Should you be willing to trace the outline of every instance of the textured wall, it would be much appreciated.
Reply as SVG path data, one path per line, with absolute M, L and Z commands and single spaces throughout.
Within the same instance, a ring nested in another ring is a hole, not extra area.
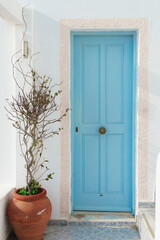
M 10 184 L 15 187 L 15 180 L 16 158 L 16 150 L 15 131 L 12 126 L 11 122 L 7 121 L 6 112 L 3 106 L 7 106 L 6 98 L 11 98 L 12 95 L 15 95 L 15 86 L 14 81 L 12 77 L 11 57 L 15 51 L 14 44 L 15 30 L 14 25 L 4 20 L 0 20 L 0 31 L 1 35 L 0 40 L 0 92 L 0 142 L 1 159 L 0 162 L 1 163 L 0 168 L 0 184 Z
M 0 240 L 6 240 L 7 237 L 11 229 L 11 225 L 9 224 L 8 219 L 7 209 L 9 201 L 12 199 L 12 194 L 13 190 L 11 190 L 11 186 L 7 186 L 5 185 L 1 186 L 0 184 Z
M 142 153 L 141 162 L 141 166 L 139 170 L 140 177 L 142 176 L 141 180 L 145 189 L 147 184 L 147 192 L 144 191 L 140 192 L 141 200 L 154 200 L 156 160 L 160 144 L 160 95 L 159 91 L 160 87 L 160 70 L 159 66 L 160 58 L 160 44 L 160 34 L 158 30 L 160 25 L 160 17 L 159 12 L 160 4 L 159 0 L 155 0 L 154 3 L 150 0 L 121 0 L 117 1 L 101 0 L 45 0 L 31 0 L 30 6 L 34 8 L 33 17 L 33 32 L 32 46 L 35 52 L 40 51 L 40 55 L 37 59 L 35 64 L 42 73 L 46 72 L 57 82 L 60 78 L 59 67 L 60 31 L 59 20 L 63 18 L 78 18 L 82 19 L 111 18 L 146 18 L 150 21 L 149 40 L 148 46 L 149 48 L 149 64 L 148 68 L 149 82 L 148 86 L 142 84 L 140 89 L 143 89 L 141 97 L 146 98 L 146 110 L 144 107 L 141 113 L 144 116 L 142 122 L 140 118 L 139 124 L 142 126 L 143 130 L 140 136 L 141 139 L 148 134 L 148 137 L 142 142 L 140 147 L 144 150 L 144 146 L 148 145 L 148 151 L 145 157 Z M 56 138 L 48 143 L 50 147 L 47 154 L 51 162 L 51 166 L 55 171 L 54 181 L 47 183 L 46 187 L 49 191 L 54 207 L 52 217 L 58 218 L 60 215 L 60 170 L 63 164 L 60 161 L 60 149 L 59 138 Z M 143 168 L 147 161 L 147 166 L 148 164 L 147 175 Z M 18 0 L 22 4 L 26 4 L 28 0 Z M 143 128 L 143 124 L 147 115 L 149 114 L 147 121 Z M 141 69 L 141 73 L 145 74 L 145 69 Z M 149 86 L 149 99 L 147 89 Z M 20 177 L 17 182 L 20 183 L 21 179 Z M 147 101 L 149 101 L 149 110 L 148 108 Z M 23 170 L 19 169 L 20 173 Z M 65 200 L 63 204 L 65 205 Z
M 15 181 L 16 171 L 16 136 L 15 129 L 13 129 L 11 122 L 7 121 L 6 112 L 3 106 L 7 106 L 6 102 L 6 98 L 10 98 L 15 95 L 15 86 L 14 81 L 12 77 L 11 58 L 15 51 L 15 28 L 13 24 L 3 19 L 0 19 L 0 62 L 0 122 L 0 180 L 0 240 L 5 240 L 11 228 L 8 222 L 7 215 L 7 209 L 8 203 L 12 196 L 11 193 L 12 193 L 11 189 L 16 185 Z

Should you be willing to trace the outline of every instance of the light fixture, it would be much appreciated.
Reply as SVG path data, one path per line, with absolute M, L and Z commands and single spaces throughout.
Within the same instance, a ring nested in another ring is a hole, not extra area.
M 23 41 L 22 44 L 22 54 L 23 58 L 28 58 L 28 41 Z

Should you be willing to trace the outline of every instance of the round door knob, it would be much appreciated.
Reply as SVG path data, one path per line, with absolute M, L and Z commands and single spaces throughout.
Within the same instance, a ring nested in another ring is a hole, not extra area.
M 99 130 L 100 135 L 101 134 L 105 134 L 106 132 L 106 128 L 104 127 L 100 127 Z

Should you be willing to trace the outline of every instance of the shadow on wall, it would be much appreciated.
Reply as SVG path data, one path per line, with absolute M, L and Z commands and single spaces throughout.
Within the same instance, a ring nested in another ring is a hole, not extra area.
M 149 162 L 148 187 L 148 196 L 149 200 L 154 200 L 155 190 L 156 165 L 158 154 L 160 151 L 160 75 L 158 75 L 152 72 L 149 72 L 149 87 L 150 91 L 149 100 Z
M 40 52 L 40 53 L 37 58 L 36 56 L 34 61 L 36 66 L 42 75 L 45 71 L 49 76 L 51 76 L 55 82 L 59 81 L 59 22 L 46 16 L 39 12 L 35 11 L 32 13 L 34 14 L 33 41 L 33 52 Z
M 54 82 L 59 83 L 59 31 L 59 22 L 53 19 L 48 17 L 37 11 L 32 12 L 34 15 L 33 20 L 34 18 L 33 29 L 33 53 L 40 52 L 40 54 L 34 59 L 34 63 L 35 67 L 40 74 L 46 74 L 53 78 Z M 160 77 L 153 73 L 149 72 L 149 87 L 150 91 L 149 95 L 149 129 L 146 130 L 147 140 L 145 138 L 145 141 L 149 142 L 149 154 L 145 157 L 147 157 L 149 166 L 148 173 L 148 200 L 153 200 L 154 189 L 155 185 L 155 180 L 156 162 L 160 144 L 160 104 L 160 93 L 158 92 L 160 85 Z M 56 218 L 60 217 L 60 140 L 59 136 L 56 136 L 52 139 L 47 141 L 46 147 L 47 147 L 46 153 L 44 156 L 45 158 L 50 160 L 49 167 L 55 173 L 53 181 L 48 182 L 44 183 L 44 187 L 48 190 L 49 194 L 48 194 L 52 202 L 53 208 L 52 218 Z M 143 88 L 145 93 L 145 86 L 140 86 Z M 145 103 L 148 104 L 148 102 Z
M 159 152 L 160 140 L 160 103 L 160 95 L 158 91 L 160 83 L 160 77 L 152 72 L 149 72 L 149 94 L 144 91 L 148 91 L 148 86 L 140 86 L 142 90 L 142 95 L 144 92 L 144 113 L 143 117 L 145 122 L 145 108 L 147 112 L 149 107 L 149 119 L 146 129 L 142 122 L 142 139 L 142 143 L 141 147 L 148 146 L 148 153 L 141 156 L 148 159 L 148 181 L 145 183 L 148 184 L 148 200 L 153 201 L 154 199 L 155 180 L 156 164 L 157 156 Z M 40 56 L 35 60 L 35 64 L 38 68 L 43 73 L 47 72 L 54 80 L 59 82 L 59 22 L 46 16 L 39 12 L 35 11 L 34 16 L 35 21 L 34 24 L 34 42 L 35 52 L 40 51 Z M 54 164 L 55 174 L 55 178 L 58 182 L 57 188 L 58 196 L 56 193 L 56 200 L 55 204 L 59 207 L 60 194 L 59 192 L 60 170 L 60 160 L 59 137 L 56 141 L 52 140 L 50 141 L 48 146 L 50 146 L 48 153 L 50 160 L 54 155 L 56 159 Z M 146 93 L 148 98 L 145 102 L 145 95 Z M 52 186 L 52 183 L 49 183 L 49 186 Z M 144 135 L 148 137 L 145 139 Z M 149 103 L 147 102 L 149 98 Z M 149 124 L 149 130 L 148 128 Z
M 29 25 L 27 31 L 28 36 L 33 34 L 32 39 L 32 43 L 29 43 L 29 46 L 33 46 L 33 49 L 29 49 L 29 52 L 35 53 L 39 52 L 40 53 L 33 58 L 33 65 L 39 74 L 43 76 L 45 74 L 53 79 L 53 83 L 59 83 L 59 23 L 53 19 L 49 18 L 37 11 L 33 11 L 33 30 L 29 19 Z M 51 218 L 55 219 L 60 217 L 60 157 L 60 137 L 55 135 L 53 138 L 47 140 L 45 145 L 46 149 L 44 153 L 43 157 L 49 160 L 48 167 L 50 171 L 55 173 L 53 180 L 47 181 L 42 182 L 43 187 L 48 191 L 48 196 L 52 203 L 53 209 Z M 17 187 L 21 186 L 24 179 L 24 174 L 21 172 L 25 171 L 22 165 L 22 160 L 20 156 L 20 148 L 17 154 Z M 57 129 L 59 126 L 58 124 L 53 128 Z M 27 9 L 27 11 L 32 11 L 33 10 Z M 57 117 L 54 114 L 53 118 Z M 29 16 L 30 14 L 26 12 Z
M 9 224 L 8 219 L 7 215 L 8 217 L 7 211 L 8 205 L 10 201 L 12 198 L 12 194 L 14 189 L 10 190 L 10 191 L 6 193 L 2 196 L 3 190 L 2 190 L 0 197 L 0 239 L 6 239 L 9 233 L 10 233 L 11 227 L 10 222 Z
M 46 74 L 52 78 L 54 83 L 60 83 L 59 76 L 59 22 L 44 15 L 38 11 L 34 11 L 34 28 L 33 45 L 34 47 L 33 52 L 41 52 L 37 57 L 36 56 L 34 61 L 35 67 L 38 71 L 42 75 Z M 49 160 L 48 168 L 55 173 L 52 180 L 48 182 L 43 181 L 43 186 L 47 189 L 49 197 L 52 203 L 53 209 L 51 218 L 58 218 L 60 214 L 60 136 L 55 136 L 52 138 L 47 140 L 46 145 L 46 152 L 44 152 L 44 157 Z M 60 126 L 57 124 L 53 126 L 56 129 Z M 53 118 L 57 117 L 54 114 Z

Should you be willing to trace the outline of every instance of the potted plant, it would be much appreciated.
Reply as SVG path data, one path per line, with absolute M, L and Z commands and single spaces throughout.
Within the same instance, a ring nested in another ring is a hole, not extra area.
M 36 70 L 31 66 L 31 59 L 27 65 L 28 69 L 27 73 L 25 73 L 21 64 L 21 60 L 22 56 L 20 56 L 14 63 L 12 57 L 13 70 L 13 74 L 18 90 L 17 96 L 12 98 L 11 100 L 7 99 L 8 104 L 8 108 L 6 108 L 8 118 L 12 123 L 13 126 L 18 130 L 21 153 L 25 161 L 26 177 L 26 186 L 15 190 L 13 194 L 13 198 L 9 204 L 8 209 L 8 214 L 9 220 L 13 227 L 15 233 L 19 240 L 41 240 L 51 215 L 51 209 L 52 209 L 50 201 L 46 195 L 46 190 L 41 187 L 41 181 L 45 180 L 47 181 L 51 179 L 54 173 L 49 171 L 47 166 L 48 160 L 43 157 L 43 153 L 45 140 L 59 134 L 62 128 L 54 129 L 52 128 L 57 126 L 56 123 L 60 122 L 69 109 L 61 116 L 57 117 L 54 114 L 59 111 L 60 107 L 57 103 L 56 100 L 61 91 L 62 90 L 54 90 L 60 85 L 54 84 L 53 86 L 51 77 L 44 76 L 40 76 Z M 19 83 L 15 75 L 15 69 L 21 74 L 23 80 L 22 84 Z M 22 51 L 18 51 L 13 57 L 17 56 Z
M 45 180 L 47 181 L 51 179 L 54 173 L 52 172 L 46 173 L 50 170 L 47 166 L 48 160 L 43 157 L 44 144 L 45 140 L 58 134 L 62 129 L 53 130 L 50 126 L 60 121 L 67 114 L 68 108 L 62 116 L 53 118 L 53 114 L 58 111 L 60 108 L 56 101 L 57 96 L 62 92 L 59 90 L 54 92 L 55 85 L 52 84 L 52 79 L 48 77 L 39 75 L 29 63 L 30 71 L 25 74 L 21 67 L 18 69 L 13 63 L 13 68 L 16 68 L 21 73 L 24 82 L 22 86 L 19 85 L 14 75 L 14 77 L 18 87 L 18 93 L 16 98 L 12 96 L 12 100 L 7 100 L 10 108 L 6 108 L 8 119 L 12 121 L 12 125 L 18 130 L 20 147 L 21 149 L 21 154 L 25 160 L 26 176 L 26 186 L 14 191 L 13 198 L 9 204 L 8 211 L 9 220 L 13 227 L 15 233 L 19 240 L 31 239 L 38 240 L 42 239 L 42 237 L 51 214 L 51 204 L 46 195 L 46 190 L 41 187 L 41 181 Z M 20 58 L 18 61 L 19 67 L 20 65 Z

